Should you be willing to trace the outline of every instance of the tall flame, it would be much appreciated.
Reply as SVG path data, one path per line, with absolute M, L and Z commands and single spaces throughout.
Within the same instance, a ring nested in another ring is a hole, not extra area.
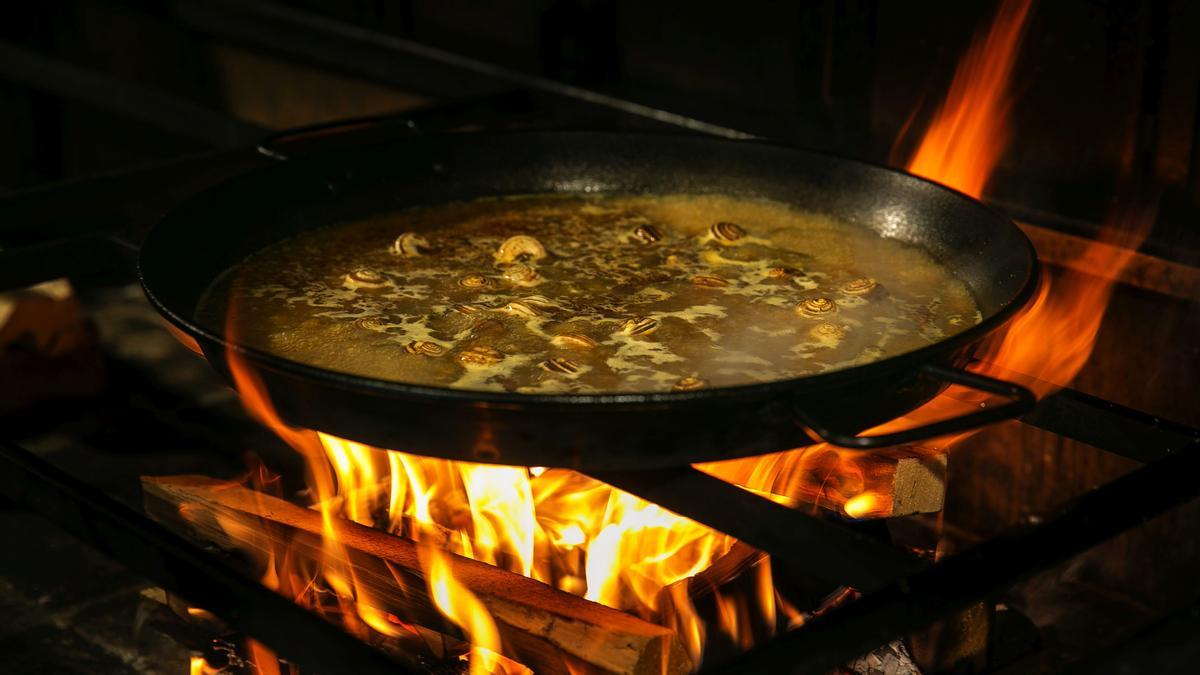
M 1032 300 L 1006 327 L 979 350 L 976 371 L 1021 382 L 1041 397 L 1069 384 L 1089 360 L 1119 271 L 1128 264 L 1153 222 L 1153 208 L 1136 209 L 1122 203 L 1115 209 L 1099 239 L 1080 254 L 1090 265 L 1070 265 L 1054 278 L 1044 273 Z M 1002 0 L 993 23 L 974 40 L 959 65 L 947 95 L 907 165 L 908 171 L 980 198 L 1012 136 L 1010 80 L 1032 4 L 1030 0 Z M 807 494 L 806 502 L 839 504 L 844 513 L 854 518 L 887 515 L 892 496 L 868 490 L 855 463 L 860 453 L 820 445 L 767 456 L 700 465 L 699 469 L 741 485 L 773 495 L 795 495 L 796 485 L 813 485 L 812 474 L 825 476 L 818 494 Z M 913 412 L 864 432 L 874 434 L 899 430 L 933 420 L 961 414 L 985 402 L 981 394 L 955 386 Z M 915 452 L 945 452 L 974 431 L 929 442 Z M 1072 269 L 1111 269 L 1109 277 L 1097 278 Z
M 1011 139 L 1010 114 L 1013 102 L 1007 91 L 1033 0 L 1004 0 L 988 30 L 976 38 L 960 62 L 945 99 L 907 166 L 910 172 L 950 186 L 978 198 Z
M 1119 271 L 1128 264 L 1153 223 L 1154 209 L 1137 210 L 1119 203 L 1097 241 L 1080 254 L 1093 266 L 1066 265 L 1069 269 L 1053 280 L 1045 274 L 1032 302 L 1003 332 L 980 352 L 985 372 L 1019 379 L 1041 396 L 1067 385 L 1088 362 Z M 974 41 L 961 61 L 947 95 L 907 166 L 908 171 L 979 198 L 1011 139 L 1013 98 L 1009 93 L 1009 83 L 1032 4 L 1031 0 L 1003 0 L 989 29 Z M 1101 279 L 1070 270 L 1075 268 L 1113 270 L 1109 276 Z M 934 401 L 934 407 L 949 407 Z

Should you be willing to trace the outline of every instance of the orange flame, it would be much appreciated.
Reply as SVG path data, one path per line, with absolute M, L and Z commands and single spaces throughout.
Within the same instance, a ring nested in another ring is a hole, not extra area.
M 1069 384 L 1089 360 L 1119 271 L 1127 265 L 1152 225 L 1154 210 L 1117 209 L 1098 240 L 1080 254 L 1089 264 L 1072 266 L 1054 278 L 1044 274 L 1032 300 L 1002 331 L 979 350 L 976 371 L 1021 382 L 1041 397 Z M 906 167 L 909 171 L 979 198 L 1011 138 L 1009 82 L 1031 7 L 1031 0 L 1003 0 L 989 29 L 978 35 L 958 66 L 950 90 Z M 873 490 L 862 481 L 861 453 L 819 445 L 763 457 L 699 465 L 700 469 L 755 491 L 839 509 L 854 518 L 888 515 L 892 495 Z M 913 412 L 864 432 L 874 434 L 900 430 L 922 423 L 964 413 L 986 402 L 980 394 L 955 386 Z M 945 452 L 974 431 L 930 441 L 913 452 Z M 1111 269 L 1107 278 L 1096 278 L 1072 269 Z
M 1032 0 L 1003 0 L 988 31 L 976 38 L 960 62 L 946 97 L 907 167 L 910 172 L 950 186 L 978 198 L 1011 138 L 1010 114 L 1012 102 L 1008 89 Z
M 981 369 L 991 374 L 1018 378 L 1041 396 L 1067 385 L 1089 360 L 1118 272 L 1127 265 L 1153 224 L 1153 208 L 1140 211 L 1118 210 L 1111 217 L 1099 239 L 1080 254 L 1091 266 L 1065 265 L 1071 269 L 1110 269 L 1113 273 L 1102 279 L 1069 270 L 1054 281 L 1044 276 L 1032 302 L 1008 326 L 1002 335 L 985 346 L 979 355 L 985 363 Z M 950 91 L 907 166 L 908 171 L 959 190 L 974 197 L 980 197 L 1011 137 L 1009 81 L 1031 6 L 1031 0 L 1003 0 L 990 29 L 971 46 L 958 67 Z

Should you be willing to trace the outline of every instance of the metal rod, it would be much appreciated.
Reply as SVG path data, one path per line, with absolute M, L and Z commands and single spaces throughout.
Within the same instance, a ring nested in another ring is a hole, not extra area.
M 224 561 L 185 540 L 142 515 L 8 441 L 0 440 L 0 495 L 18 506 L 28 509 L 157 584 L 218 615 L 232 627 L 265 643 L 281 655 L 316 672 L 344 672 L 386 674 L 416 671 L 390 659 L 331 624 L 315 616 L 245 576 Z
M 923 560 L 845 525 L 807 514 L 777 503 L 693 468 L 622 472 L 590 472 L 592 477 L 769 552 L 773 560 L 798 578 L 815 578 L 838 585 L 843 584 L 866 590 L 879 588 L 926 565 Z
M 1020 580 L 1046 568 L 1065 561 L 1157 515 L 1200 496 L 1200 441 L 1136 470 L 1079 497 L 1056 516 L 1037 526 L 1017 528 L 817 618 L 811 623 L 751 651 L 730 664 L 730 673 L 824 673 L 890 640 L 927 625 L 949 613 L 995 595 Z
M 1175 423 L 1072 389 L 1064 389 L 1042 399 L 1034 409 L 1022 417 L 1022 421 L 1038 428 L 1088 444 L 1107 452 L 1124 456 L 1142 462 L 1152 462 L 1200 440 L 1200 430 Z
M 378 74 L 388 78 L 389 70 L 403 72 L 403 61 L 415 58 L 449 67 L 490 81 L 556 95 L 681 128 L 726 138 L 749 139 L 755 136 L 741 131 L 650 106 L 467 57 L 410 40 L 388 35 L 276 3 L 259 1 L 217 2 L 210 0 L 199 2 L 185 0 L 178 3 L 180 16 L 193 25 L 222 35 L 312 58 L 316 55 L 360 73 Z

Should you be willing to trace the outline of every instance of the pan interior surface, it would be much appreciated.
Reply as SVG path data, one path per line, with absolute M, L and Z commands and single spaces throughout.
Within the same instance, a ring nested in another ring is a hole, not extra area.
M 209 327 L 229 325 L 239 342 L 294 361 L 353 375 L 430 386 L 540 394 L 604 394 L 693 390 L 771 382 L 846 369 L 934 344 L 979 323 L 981 317 L 967 288 L 918 248 L 879 237 L 875 232 L 768 200 L 715 195 L 639 195 L 561 193 L 493 198 L 407 210 L 310 230 L 258 252 L 222 278 L 202 304 L 200 316 Z

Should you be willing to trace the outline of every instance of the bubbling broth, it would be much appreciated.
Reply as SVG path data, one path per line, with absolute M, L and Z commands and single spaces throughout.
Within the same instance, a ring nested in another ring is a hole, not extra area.
M 943 339 L 980 322 L 981 316 L 967 288 L 920 250 L 857 227 L 770 201 L 706 195 L 631 196 L 529 195 L 425 207 L 309 231 L 258 252 L 227 274 L 206 294 L 197 317 L 208 326 L 229 326 L 236 341 L 304 364 L 371 378 L 462 389 L 538 393 L 661 392 L 775 381 L 837 370 L 907 352 Z

